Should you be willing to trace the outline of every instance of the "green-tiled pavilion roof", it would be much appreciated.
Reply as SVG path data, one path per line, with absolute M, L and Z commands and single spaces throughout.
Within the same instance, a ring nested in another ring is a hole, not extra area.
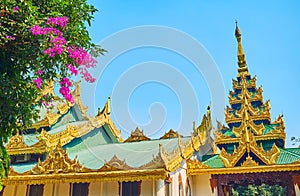
M 276 161 L 276 164 L 279 165 L 290 164 L 300 159 L 300 148 L 288 148 L 284 149 L 279 147 L 280 153 Z M 219 155 L 216 155 L 204 161 L 203 164 L 210 166 L 212 168 L 224 168 L 225 166 L 221 159 Z

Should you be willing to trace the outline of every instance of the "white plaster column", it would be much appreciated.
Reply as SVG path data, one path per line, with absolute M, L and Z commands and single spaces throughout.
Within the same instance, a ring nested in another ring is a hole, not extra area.
M 165 193 L 164 188 L 164 180 L 157 180 L 156 183 L 156 195 L 159 196 L 164 196 Z

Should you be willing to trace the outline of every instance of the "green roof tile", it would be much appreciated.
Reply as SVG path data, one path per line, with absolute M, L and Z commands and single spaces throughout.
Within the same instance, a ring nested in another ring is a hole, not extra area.
M 178 148 L 178 138 L 173 139 L 155 140 L 138 142 L 126 143 L 121 143 L 109 144 L 103 145 L 89 146 L 89 143 L 83 142 L 80 149 L 76 147 L 79 145 L 73 146 L 77 148 L 68 148 L 68 155 L 72 160 L 77 155 L 80 163 L 87 167 L 92 169 L 96 169 L 102 167 L 106 161 L 108 161 L 115 155 L 121 160 L 125 160 L 128 165 L 132 167 L 138 167 L 151 161 L 154 157 L 158 155 L 159 151 L 159 144 L 163 145 L 167 152 L 171 152 Z M 181 138 L 185 142 L 191 138 Z
M 219 155 L 215 155 L 215 156 L 210 158 L 202 163 L 206 165 L 207 165 L 213 168 L 224 168 L 225 166 L 221 159 L 220 159 Z
M 292 163 L 298 160 L 299 158 L 300 160 L 300 148 L 287 148 L 285 149 L 280 149 L 280 154 L 276 161 L 276 164 L 287 164 Z

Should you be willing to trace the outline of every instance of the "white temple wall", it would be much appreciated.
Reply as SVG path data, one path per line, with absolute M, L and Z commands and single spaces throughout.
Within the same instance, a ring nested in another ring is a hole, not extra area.
M 210 183 L 211 175 L 209 174 L 200 174 L 202 175 L 190 176 L 190 183 L 192 191 L 192 195 L 198 195 L 213 196 L 217 196 L 217 188 L 214 189 L 214 193 L 212 193 Z

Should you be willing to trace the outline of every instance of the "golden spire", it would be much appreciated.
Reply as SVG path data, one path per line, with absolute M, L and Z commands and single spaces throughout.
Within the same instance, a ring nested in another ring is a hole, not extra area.
M 238 71 L 241 72 L 248 72 L 246 61 L 246 60 L 244 52 L 242 45 L 241 38 L 241 32 L 238 26 L 237 22 L 236 20 L 236 25 L 235 34 L 238 44 L 238 52 L 237 50 L 238 64 L 239 68 Z

